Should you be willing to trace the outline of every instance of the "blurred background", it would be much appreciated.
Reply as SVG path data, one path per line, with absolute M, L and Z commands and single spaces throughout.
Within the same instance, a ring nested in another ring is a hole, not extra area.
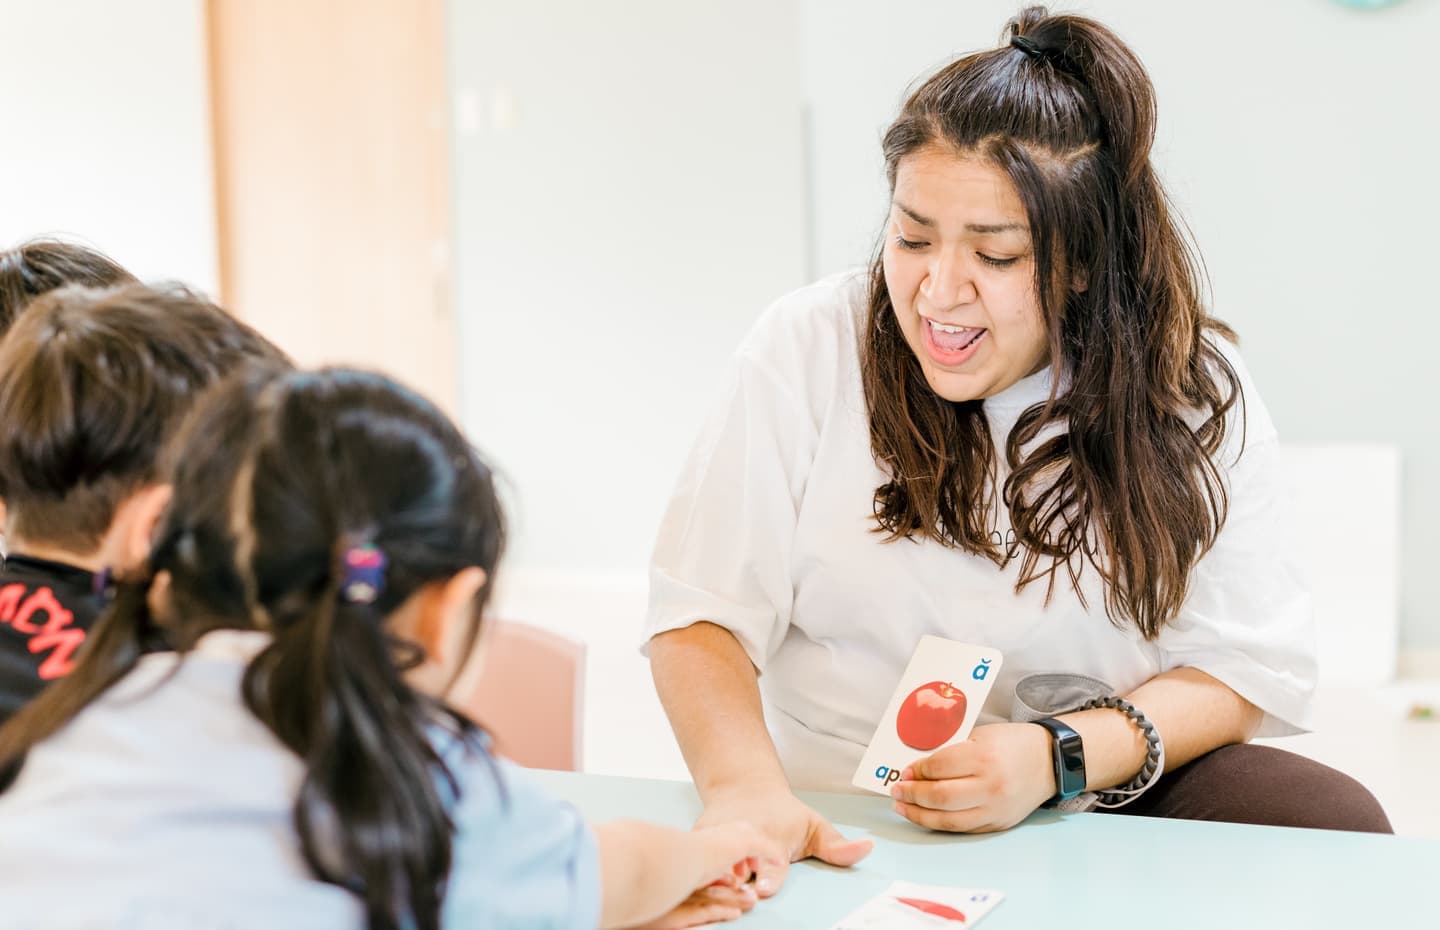
M 878 142 L 909 84 L 957 54 L 993 46 L 1018 3 L 987 0 L 132 0 L 1 0 L 0 245 L 52 233 L 93 243 L 145 278 L 180 278 L 212 293 L 307 363 L 340 361 L 387 369 L 444 404 L 505 473 L 516 534 L 496 613 L 565 634 L 587 647 L 583 767 L 594 772 L 685 777 L 637 650 L 648 552 L 667 494 L 729 355 L 763 306 L 796 286 L 868 260 L 887 206 Z M 1359 776 L 1381 796 L 1401 832 L 1440 833 L 1429 773 L 1440 758 L 1440 724 L 1424 719 L 1440 701 L 1440 540 L 1439 292 L 1437 288 L 1440 121 L 1432 37 L 1440 33 L 1440 0 L 1345 4 L 1334 0 L 1217 0 L 1204 4 L 1101 0 L 1052 6 L 1098 16 L 1136 48 L 1156 83 L 1161 119 L 1154 157 L 1209 266 L 1215 311 L 1241 332 L 1243 352 L 1286 443 L 1296 513 L 1292 537 L 1319 597 L 1322 654 L 1321 729 L 1283 743 Z

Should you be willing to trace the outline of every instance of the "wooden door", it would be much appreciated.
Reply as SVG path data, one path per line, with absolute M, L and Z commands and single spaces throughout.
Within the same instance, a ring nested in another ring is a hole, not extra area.
M 304 364 L 343 363 L 382 369 L 431 397 L 453 415 L 457 404 L 455 325 L 450 264 L 450 170 L 443 0 L 209 0 L 207 9 L 212 85 L 222 301 Z

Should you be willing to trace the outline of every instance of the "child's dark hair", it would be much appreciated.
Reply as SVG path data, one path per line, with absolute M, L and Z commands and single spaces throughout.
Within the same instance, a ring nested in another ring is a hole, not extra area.
M 104 287 L 136 282 L 135 277 L 107 256 L 91 248 L 54 239 L 36 238 L 0 252 L 0 337 L 7 331 L 23 308 L 34 299 L 50 291 L 69 285 Z
M 102 290 L 73 286 L 47 292 L 27 307 L 0 346 L 0 489 L 13 535 L 33 542 L 40 541 L 80 554 L 97 549 L 124 498 L 155 478 L 159 454 L 198 394 L 247 360 L 283 360 L 283 354 L 261 335 L 204 298 L 183 289 L 129 284 Z
M 453 825 L 448 812 L 460 788 L 436 749 L 436 738 L 468 742 L 479 732 L 465 716 L 412 689 L 402 676 L 422 655 L 387 629 L 386 619 L 421 589 L 475 566 L 485 571 L 462 649 L 469 655 L 505 538 L 505 525 L 490 471 L 454 426 L 431 403 L 380 375 L 331 368 L 315 373 L 251 370 L 224 382 L 198 405 L 172 447 L 174 495 L 151 556 L 151 571 L 166 580 L 167 605 L 153 622 L 181 652 L 213 628 L 262 629 L 275 637 L 246 670 L 242 694 L 252 713 L 304 761 L 307 770 L 293 813 L 306 860 L 319 878 L 351 889 L 364 900 L 370 928 L 437 929 L 451 862 Z M 50 735 L 134 666 L 147 630 L 151 582 L 124 584 L 78 667 L 0 728 L 0 771 L 16 771 L 27 749 Z M 369 604 L 341 596 L 345 553 L 372 546 L 387 560 L 378 596 Z

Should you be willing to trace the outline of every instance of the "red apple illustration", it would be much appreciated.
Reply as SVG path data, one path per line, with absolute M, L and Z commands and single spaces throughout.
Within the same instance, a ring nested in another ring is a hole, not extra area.
M 917 687 L 902 703 L 896 718 L 897 736 L 907 747 L 925 751 L 936 749 L 952 737 L 959 729 L 965 718 L 967 706 L 966 697 L 961 690 L 943 681 L 934 681 Z

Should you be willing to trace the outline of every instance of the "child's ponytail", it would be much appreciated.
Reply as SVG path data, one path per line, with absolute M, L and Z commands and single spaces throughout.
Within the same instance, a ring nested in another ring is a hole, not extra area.
M 293 811 L 305 858 L 318 877 L 350 889 L 364 899 L 372 928 L 439 927 L 444 881 L 450 870 L 452 822 L 446 810 L 455 793 L 452 779 L 448 798 L 434 777 L 445 770 L 432 741 L 437 719 L 435 706 L 404 685 L 396 652 L 403 647 L 385 634 L 384 620 L 371 601 L 347 599 L 341 566 L 291 616 L 284 610 L 273 613 L 274 639 L 249 665 L 242 690 L 250 710 L 306 763 L 306 775 Z M 384 557 L 373 547 L 350 546 L 342 549 L 339 561 L 360 550 Z
M 425 658 L 419 647 L 399 639 L 387 622 L 420 591 L 475 565 L 491 575 L 503 544 L 503 523 L 489 471 L 447 419 L 429 403 L 379 376 L 341 370 L 287 376 L 254 390 L 258 410 L 250 461 L 240 466 L 231 505 L 234 533 L 235 564 L 247 587 L 248 609 L 274 638 L 253 661 L 243 682 L 244 699 L 253 713 L 305 762 L 306 774 L 293 811 L 305 858 L 319 878 L 348 888 L 364 900 L 371 929 L 438 928 L 452 854 L 450 810 L 459 793 L 457 781 L 437 750 L 437 740 L 467 740 L 477 732 L 471 722 L 409 686 L 403 674 Z M 488 585 L 473 606 L 472 621 L 477 621 Z M 177 508 L 185 481 L 183 466 L 177 482 Z M 473 643 L 477 623 L 471 622 L 465 647 Z

